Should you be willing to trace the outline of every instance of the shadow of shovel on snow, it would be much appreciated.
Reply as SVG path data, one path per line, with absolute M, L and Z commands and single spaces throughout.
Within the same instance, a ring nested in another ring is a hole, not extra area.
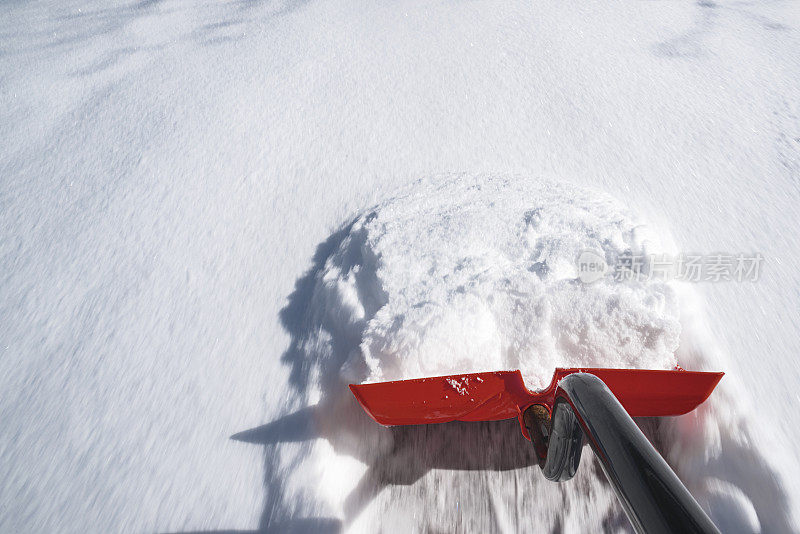
M 391 434 L 391 448 L 375 457 L 368 458 L 351 450 L 345 451 L 368 465 L 367 471 L 345 500 L 345 523 L 354 520 L 368 504 L 388 486 L 413 484 L 432 469 L 476 471 L 481 470 L 507 471 L 535 465 L 537 461 L 532 445 L 522 437 L 517 419 L 488 422 L 455 422 L 433 425 L 419 425 L 390 427 L 386 430 Z M 274 445 L 279 443 L 304 441 L 318 438 L 329 439 L 316 423 L 321 414 L 317 405 L 297 411 L 269 423 L 231 436 L 232 440 L 261 445 Z

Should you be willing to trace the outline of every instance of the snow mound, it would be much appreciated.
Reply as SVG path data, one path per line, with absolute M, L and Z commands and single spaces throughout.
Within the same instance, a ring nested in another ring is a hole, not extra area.
M 433 529 L 453 527 L 452 502 L 463 503 L 457 524 L 467 530 L 518 530 L 533 523 L 547 531 L 572 525 L 585 530 L 627 526 L 620 508 L 589 453 L 574 482 L 553 485 L 539 477 L 529 448 L 512 421 L 461 426 L 382 428 L 367 418 L 350 395 L 346 384 L 483 371 L 521 369 L 529 388 L 548 385 L 555 367 L 585 366 L 670 369 L 680 362 L 693 370 L 724 365 L 706 337 L 697 301 L 687 286 L 651 277 L 621 279 L 611 270 L 591 284 L 578 278 L 577 260 L 586 250 L 603 257 L 607 265 L 616 265 L 620 256 L 651 256 L 672 251 L 635 215 L 604 193 L 532 178 L 457 175 L 424 179 L 398 196 L 364 212 L 322 246 L 317 268 L 310 274 L 307 302 L 302 280 L 291 306 L 305 309 L 287 357 L 293 366 L 297 406 L 310 406 L 318 438 L 307 449 L 288 448 L 267 458 L 268 487 L 280 486 L 283 504 L 272 502 L 264 516 L 308 514 L 337 517 L 355 530 L 375 531 L 375 518 L 393 513 L 393 503 L 404 502 L 407 509 L 421 510 L 411 523 Z M 710 402 L 688 416 L 645 424 L 645 431 L 714 518 L 737 531 L 786 530 L 789 515 L 784 494 L 765 461 L 749 441 L 750 430 L 734 384 L 721 387 Z
M 644 280 L 621 283 L 610 273 L 592 285 L 579 281 L 575 260 L 586 249 L 602 254 L 610 266 L 622 255 L 644 255 L 660 250 L 653 236 L 620 204 L 598 192 L 534 180 L 459 176 L 451 179 L 424 181 L 407 194 L 388 201 L 356 219 L 341 246 L 326 265 L 320 290 L 331 293 L 327 300 L 340 300 L 335 309 L 342 327 L 363 330 L 361 345 L 347 358 L 346 381 L 382 381 L 443 374 L 520 368 L 531 386 L 546 386 L 556 366 L 583 366 L 671 368 L 677 363 L 674 354 L 680 339 L 679 309 L 674 291 L 662 281 Z

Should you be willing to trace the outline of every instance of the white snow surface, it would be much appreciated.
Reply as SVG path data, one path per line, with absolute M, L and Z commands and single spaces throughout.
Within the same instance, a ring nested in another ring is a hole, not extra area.
M 708 403 L 685 417 L 641 422 L 648 435 L 725 532 L 796 532 L 800 493 L 797 357 L 800 352 L 800 239 L 800 8 L 796 1 L 440 1 L 244 0 L 227 2 L 8 1 L 0 5 L 0 497 L 0 532 L 377 531 L 625 531 L 628 523 L 588 449 L 576 479 L 559 485 L 543 481 L 514 422 L 385 429 L 368 420 L 345 388 L 347 382 L 519 367 L 531 387 L 544 384 L 555 366 L 569 364 L 723 370 L 727 375 Z M 755 283 L 579 283 L 573 261 L 583 248 L 601 250 L 609 260 L 624 251 L 759 252 L 765 257 L 762 277 Z

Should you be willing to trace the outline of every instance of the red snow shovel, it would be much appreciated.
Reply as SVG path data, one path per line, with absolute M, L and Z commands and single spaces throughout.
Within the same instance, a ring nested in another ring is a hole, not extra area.
M 565 482 L 576 474 L 584 442 L 589 443 L 635 530 L 640 533 L 720 533 L 717 528 L 633 420 L 631 416 L 671 416 L 685 414 L 706 400 L 724 373 L 657 370 L 582 368 L 558 368 L 548 388 L 537 392 L 528 391 L 519 371 L 486 372 L 349 386 L 361 405 L 374 420 L 383 425 L 404 425 L 466 421 L 491 421 L 518 417 L 524 437 L 532 441 L 539 465 L 546 479 Z
M 350 389 L 366 412 L 377 422 L 383 425 L 407 425 L 464 421 L 492 421 L 516 417 L 520 419 L 523 436 L 531 439 L 521 416 L 533 405 L 543 405 L 552 414 L 559 382 L 568 375 L 575 373 L 589 373 L 601 379 L 631 416 L 670 416 L 681 415 L 691 411 L 708 398 L 724 373 L 718 372 L 693 372 L 680 369 L 671 370 L 608 369 L 604 368 L 557 368 L 549 386 L 542 391 L 532 392 L 525 387 L 520 370 L 475 373 L 356 385 L 350 385 Z

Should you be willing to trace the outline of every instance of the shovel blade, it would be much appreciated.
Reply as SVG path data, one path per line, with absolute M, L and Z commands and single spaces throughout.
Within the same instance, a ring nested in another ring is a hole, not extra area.
M 350 385 L 350 389 L 365 411 L 377 422 L 384 425 L 405 425 L 439 423 L 453 421 L 491 421 L 517 417 L 532 404 L 542 404 L 552 411 L 559 380 L 571 373 L 584 372 L 596 375 L 607 385 L 631 416 L 660 416 L 679 415 L 689 412 L 706 400 L 724 373 L 655 370 L 586 368 L 557 368 L 550 385 L 542 391 L 532 392 L 525 387 L 520 371 L 497 371 L 355 385 Z

